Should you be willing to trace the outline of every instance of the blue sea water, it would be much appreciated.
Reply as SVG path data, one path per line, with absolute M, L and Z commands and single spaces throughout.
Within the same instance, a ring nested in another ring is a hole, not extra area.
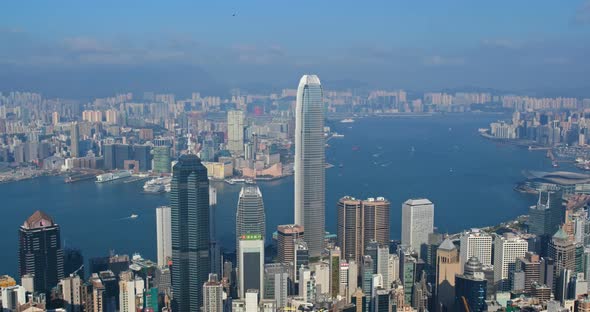
M 541 153 L 514 146 L 497 144 L 479 136 L 476 130 L 504 116 L 481 114 L 460 114 L 423 117 L 375 118 L 360 119 L 351 124 L 331 123 L 332 128 L 345 137 L 330 139 L 326 160 L 336 166 L 327 170 L 326 191 L 326 229 L 334 233 L 336 229 L 336 201 L 347 194 L 359 198 L 383 196 L 391 201 L 391 238 L 400 238 L 401 203 L 409 198 L 428 197 L 435 205 L 435 224 L 441 232 L 457 232 L 465 228 L 492 225 L 526 213 L 528 208 L 534 201 L 534 197 L 513 191 L 514 184 L 523 178 L 521 172 L 525 169 L 551 169 L 551 163 Z M 120 181 L 103 184 L 87 181 L 65 185 L 62 177 L 43 177 L 37 179 L 0 185 L 0 274 L 9 274 L 16 277 L 17 263 L 18 228 L 28 216 L 38 209 L 44 210 L 61 226 L 62 240 L 65 246 L 81 248 L 85 258 L 108 255 L 109 249 L 119 253 L 141 253 L 145 258 L 156 259 L 155 207 L 169 203 L 166 195 L 148 195 L 140 193 L 143 182 L 124 183 Z M 278 224 L 293 223 L 293 178 L 289 177 L 281 180 L 260 183 L 265 204 L 268 238 Z M 230 249 L 234 246 L 235 212 L 240 186 L 216 183 L 218 190 L 217 235 L 223 247 Z M 137 219 L 129 219 L 130 214 L 140 215 Z

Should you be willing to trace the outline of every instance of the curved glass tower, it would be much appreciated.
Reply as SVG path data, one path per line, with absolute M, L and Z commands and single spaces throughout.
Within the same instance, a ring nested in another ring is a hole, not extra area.
M 207 170 L 196 155 L 188 154 L 180 157 L 173 169 L 170 197 L 171 216 L 172 256 L 173 263 L 172 267 L 173 311 L 198 311 L 203 303 L 202 286 L 208 279 L 208 275 L 210 268 L 209 245 L 210 240 L 209 221 L 209 183 L 207 175 Z
M 239 196 L 236 218 L 236 226 L 237 248 L 239 244 L 240 237 L 247 234 L 254 234 L 261 235 L 264 239 L 265 235 L 265 213 L 262 195 L 260 189 L 255 185 L 244 185 L 241 190 Z
M 300 80 L 297 92 L 296 109 L 295 160 L 295 223 L 304 226 L 306 232 L 305 237 L 309 250 L 309 254 L 313 257 L 320 256 L 323 249 L 325 230 L 325 140 L 323 131 L 324 123 L 323 92 L 319 78 L 315 75 L 304 75 Z

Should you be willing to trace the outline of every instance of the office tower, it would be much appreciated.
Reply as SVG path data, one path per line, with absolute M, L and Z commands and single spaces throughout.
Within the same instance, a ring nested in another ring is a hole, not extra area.
M 293 266 L 295 274 L 295 282 L 298 283 L 299 281 L 299 269 L 302 267 L 307 267 L 309 263 L 309 250 L 305 241 L 301 239 L 296 239 L 294 245 L 294 266 Z
M 367 244 L 365 250 L 365 254 L 371 257 L 373 261 L 373 270 L 374 274 L 378 274 L 382 275 L 383 279 L 383 288 L 387 290 L 390 288 L 392 281 L 389 280 L 389 249 L 387 245 L 380 244 L 376 241 L 372 241 Z
M 419 311 L 427 311 L 431 310 L 429 306 L 429 302 L 432 295 L 430 291 L 429 286 L 426 279 L 426 272 L 422 270 L 420 281 L 416 282 L 413 289 L 412 296 L 412 306 Z
M 400 279 L 399 268 L 400 270 L 400 263 L 399 256 L 396 254 L 391 254 L 389 255 L 388 264 L 389 268 L 388 269 L 389 276 L 388 281 L 389 279 L 390 283 L 394 282 L 399 279 Z
M 209 274 L 208 281 L 203 284 L 203 312 L 223 312 L 223 285 L 219 282 L 216 274 Z
M 64 248 L 64 276 L 68 276 L 71 274 L 75 273 L 84 279 L 84 269 L 83 271 L 84 260 L 81 252 L 79 249 L 69 248 Z
M 389 291 L 388 291 L 384 289 L 378 289 L 375 291 L 375 295 L 373 299 L 373 304 L 372 304 L 374 312 L 389 312 L 391 308 L 390 305 L 390 300 Z
M 351 301 L 355 306 L 355 312 L 367 312 L 366 306 L 368 305 L 367 298 L 365 294 L 363 293 L 362 289 L 358 288 L 356 290 L 352 296 Z
M 402 204 L 402 244 L 410 247 L 420 255 L 421 246 L 428 243 L 428 235 L 434 231 L 434 204 L 427 199 L 410 199 Z
M 1 295 L 2 305 L 2 311 L 9 311 L 7 312 L 16 311 L 20 311 L 20 306 L 26 304 L 26 289 L 22 286 L 17 285 L 15 286 L 6 287 L 0 289 Z
M 350 260 L 360 261 L 362 257 L 365 246 L 372 241 L 376 241 L 381 244 L 387 244 L 389 241 L 389 213 L 390 203 L 384 197 L 370 198 L 362 201 L 349 196 L 345 196 L 340 199 L 338 203 L 338 244 L 341 248 L 345 259 Z
M 275 300 L 279 308 L 285 307 L 287 304 L 287 297 L 289 293 L 290 285 L 290 269 L 289 265 L 282 263 L 273 263 L 264 265 L 264 299 L 268 299 Z
M 361 279 L 362 285 L 361 283 L 363 293 L 370 295 L 372 292 L 372 278 L 374 274 L 374 270 L 373 259 L 369 256 L 364 256 L 361 265 Z
M 52 118 L 52 125 L 54 125 L 54 126 L 59 124 L 60 120 L 60 116 L 58 112 L 53 112 L 51 116 Z
M 349 261 L 348 262 L 348 273 L 347 290 L 348 290 L 346 298 L 350 301 L 350 297 L 355 291 L 358 287 L 359 267 L 356 261 L 352 260 L 351 260 Z
M 373 240 L 381 244 L 388 244 L 390 239 L 390 227 L 389 223 L 390 217 L 390 202 L 383 197 L 379 197 L 375 198 L 369 198 L 362 201 L 362 215 L 363 237 L 363 243 L 364 245 Z
M 221 247 L 219 242 L 217 239 L 216 223 L 217 199 L 217 190 L 214 186 L 210 186 L 209 191 L 209 197 L 210 219 L 210 250 L 211 266 L 210 273 L 214 273 L 221 277 L 222 271 L 222 262 Z
M 61 247 L 60 228 L 58 224 L 54 223 L 53 219 L 43 212 L 38 210 L 34 213 L 20 226 L 19 233 L 19 277 L 31 273 L 34 277 L 34 292 L 49 293 L 58 283 L 64 277 L 63 256 L 63 251 Z
M 304 238 L 304 230 L 303 226 L 290 224 L 292 225 L 279 225 L 277 228 L 277 262 L 284 263 L 293 263 L 294 259 L 294 248 L 295 240 Z
M 132 156 L 133 154 L 132 160 L 138 161 L 139 165 L 138 171 L 145 172 L 152 169 L 152 158 L 151 147 L 148 145 L 137 145 L 137 144 L 132 146 Z
M 145 286 L 144 280 L 137 276 L 134 277 L 133 273 L 130 271 L 126 271 L 121 273 L 119 283 L 119 311 L 124 312 L 135 312 L 139 308 L 143 308 L 143 306 L 138 304 L 143 297 Z
M 79 127 L 77 122 L 75 122 L 71 124 L 70 137 L 71 142 L 70 145 L 70 156 L 73 157 L 80 157 L 79 141 L 80 141 Z
M 564 269 L 575 271 L 575 253 L 576 249 L 575 245 L 568 235 L 560 228 L 553 236 L 548 247 L 548 257 L 553 260 L 553 281 L 547 281 L 553 284 L 554 291 L 556 287 L 556 282 L 559 278 L 561 273 Z
M 363 255 L 363 237 L 362 214 L 362 201 L 348 196 L 344 196 L 338 202 L 338 209 L 337 230 L 338 246 L 340 246 L 342 253 L 344 259 L 351 259 L 357 261 L 359 261 Z
M 156 208 L 157 246 L 157 260 L 158 266 L 167 266 L 172 256 L 172 247 L 171 224 L 171 208 L 168 206 L 161 206 Z
M 454 302 L 455 275 L 460 274 L 462 270 L 461 269 L 458 250 L 451 240 L 447 238 L 441 243 L 436 252 L 436 284 L 435 295 L 437 303 L 437 307 L 442 307 L 442 310 L 446 309 L 450 310 Z
M 316 263 L 312 264 L 310 268 L 314 274 L 315 285 L 317 290 L 317 294 L 321 295 L 325 295 L 329 296 L 331 291 L 330 284 L 331 286 L 331 265 L 329 260 L 328 262 L 324 262 Z
M 297 92 L 296 107 L 295 162 L 294 166 L 295 194 L 295 223 L 303 226 L 307 232 L 305 239 L 308 245 L 310 256 L 315 257 L 320 256 L 324 247 L 325 223 L 325 153 L 323 93 L 319 78 L 314 75 L 304 75 L 300 80 Z
M 416 275 L 418 272 L 417 266 L 417 262 L 416 258 L 412 257 L 411 255 L 402 253 L 400 256 L 400 275 L 404 290 L 405 302 L 412 302 L 413 287 L 416 279 Z
M 97 312 L 102 312 L 107 311 L 107 305 L 105 301 L 105 287 L 102 282 L 97 273 L 93 273 L 89 279 L 89 283 L 92 288 L 91 303 L 92 307 L 91 311 Z
M 529 228 L 529 232 L 538 236 L 553 235 L 558 229 L 565 213 L 565 207 L 562 202 L 562 193 L 553 191 L 544 191 L 539 193 L 539 195 L 537 203 L 529 208 L 529 219 L 528 224 Z
M 460 241 L 460 262 L 462 267 L 464 266 L 468 259 L 472 257 L 476 257 L 483 265 L 492 265 L 492 238 L 489 234 L 482 232 L 478 229 L 471 229 L 470 231 L 466 231 L 461 234 Z
M 329 255 L 330 275 L 329 273 L 330 278 L 329 283 L 330 295 L 334 298 L 339 294 L 340 290 L 340 265 L 341 253 L 339 247 L 334 247 L 336 248 L 330 249 Z
M 152 149 L 153 168 L 153 172 L 158 173 L 170 173 L 171 166 L 170 147 L 166 146 L 154 146 Z
M 118 311 L 119 302 L 119 289 L 116 275 L 111 271 L 105 271 L 99 272 L 97 276 L 101 282 L 102 287 L 103 285 L 102 297 L 103 307 L 103 311 Z
M 563 268 L 558 272 L 559 274 L 556 280 L 555 293 L 554 291 L 555 299 L 559 301 L 563 304 L 565 300 L 569 299 L 573 299 L 571 293 L 569 285 L 571 277 L 572 277 L 573 271 L 568 269 Z
M 64 307 L 66 311 L 71 312 L 82 312 L 82 297 L 81 293 L 82 289 L 82 281 L 79 276 L 75 275 L 71 276 L 67 277 L 60 280 L 58 287 L 59 292 L 64 302 Z
M 239 277 L 239 297 L 243 299 L 247 291 L 255 289 L 263 296 L 264 264 L 264 241 L 261 234 L 249 234 L 243 235 L 239 238 L 239 248 L 238 261 L 239 265 L 238 269 Z
M 538 283 L 543 283 L 541 279 L 541 261 L 540 256 L 532 252 L 527 252 L 523 257 L 519 257 L 516 262 L 516 266 L 515 270 L 520 271 L 524 273 L 524 292 L 531 294 L 533 284 Z
M 227 116 L 228 149 L 234 157 L 237 156 L 242 155 L 244 150 L 244 112 L 237 110 L 231 110 L 233 111 L 228 111 Z
M 521 238 L 510 233 L 507 233 L 503 236 L 497 236 L 494 243 L 494 280 L 497 286 L 497 289 L 501 291 L 506 291 L 510 290 L 510 284 L 509 277 L 512 271 L 514 273 L 516 258 L 523 257 L 528 250 L 528 242 Z
M 261 236 L 263 241 L 266 233 L 265 224 L 265 213 L 262 195 L 257 185 L 244 185 L 240 191 L 236 216 L 236 250 L 239 255 L 239 240 L 245 235 L 253 234 Z
M 486 300 L 487 292 L 487 282 L 482 271 L 482 264 L 476 257 L 472 257 L 465 263 L 464 274 L 455 276 L 455 311 L 466 311 L 481 312 L 487 310 Z
M 173 299 L 173 306 L 175 311 L 198 311 L 202 303 L 202 285 L 207 280 L 210 267 L 209 250 L 209 187 L 207 171 L 197 156 L 188 154 L 181 156 L 173 169 L 173 175 L 170 194 L 171 212 L 172 255 L 173 265 L 172 273 Z

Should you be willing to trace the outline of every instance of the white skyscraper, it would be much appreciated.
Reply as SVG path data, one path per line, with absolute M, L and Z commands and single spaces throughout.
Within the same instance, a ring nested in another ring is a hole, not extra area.
M 167 206 L 162 206 L 157 208 L 156 209 L 157 237 L 157 260 L 158 266 L 166 266 L 171 258 L 172 256 L 171 228 L 171 208 Z
M 411 248 L 419 254 L 422 244 L 428 244 L 428 235 L 434 231 L 434 206 L 432 202 L 427 199 L 409 199 L 402 204 L 402 244 Z
M 325 141 L 323 129 L 324 125 L 324 116 L 323 93 L 319 78 L 315 75 L 304 75 L 300 80 L 297 92 L 296 107 L 295 148 L 295 223 L 305 227 L 305 239 L 308 244 L 309 252 L 312 257 L 320 256 L 324 246 L 325 224 Z
M 480 262 L 484 265 L 491 265 L 492 263 L 491 259 L 492 253 L 492 238 L 489 234 L 481 232 L 479 229 L 473 229 L 462 233 L 460 239 L 460 258 L 461 272 L 463 272 L 464 266 L 471 257 L 477 257 Z
M 227 128 L 228 138 L 228 150 L 231 152 L 232 156 L 242 155 L 244 148 L 244 112 L 239 110 L 234 110 L 227 113 Z
M 494 243 L 494 281 L 499 286 L 498 291 L 507 290 L 511 290 L 508 281 L 510 271 L 514 270 L 515 263 L 517 258 L 523 257 L 528 250 L 528 242 L 525 240 L 511 233 L 508 233 L 503 236 L 497 236 Z
M 239 253 L 239 242 L 242 237 L 249 234 L 260 235 L 264 243 L 266 227 L 265 229 L 265 213 L 262 195 L 260 189 L 255 185 L 244 185 L 240 191 L 236 216 L 236 233 L 237 253 Z
M 239 265 L 238 269 L 239 277 L 239 297 L 243 299 L 247 291 L 256 289 L 262 298 L 264 295 L 264 285 L 264 241 L 259 233 L 255 235 L 243 235 L 239 241 L 239 248 L 238 261 Z
M 137 304 L 137 299 L 143 297 L 143 293 L 145 286 L 144 280 L 140 276 L 135 276 L 129 271 L 121 273 L 121 279 L 119 282 L 119 304 L 121 312 L 132 312 L 136 311 Z

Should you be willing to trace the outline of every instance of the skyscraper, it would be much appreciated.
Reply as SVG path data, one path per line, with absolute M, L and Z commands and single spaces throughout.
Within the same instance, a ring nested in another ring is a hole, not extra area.
M 528 249 L 528 242 L 521 238 L 510 233 L 508 233 L 503 236 L 497 236 L 494 242 L 494 280 L 498 287 L 497 289 L 501 291 L 506 291 L 510 290 L 509 276 L 511 272 L 514 272 L 515 268 L 516 259 L 524 256 Z
M 264 242 L 260 234 L 247 234 L 239 238 L 239 248 L 238 259 L 239 265 L 238 269 L 239 277 L 239 297 L 244 298 L 247 291 L 255 289 L 260 293 L 262 298 L 264 295 L 264 288 L 263 284 L 264 276 Z
M 282 263 L 294 263 L 294 254 L 295 240 L 304 238 L 304 230 L 303 226 L 297 225 L 279 225 L 277 228 L 277 262 Z
M 172 258 L 171 218 L 171 208 L 168 206 L 161 206 L 156 208 L 156 216 L 157 238 L 157 260 L 158 266 L 164 266 L 168 265 L 168 261 Z
M 484 278 L 484 274 L 482 268 L 482 264 L 476 257 L 472 257 L 465 263 L 464 274 L 455 276 L 455 305 L 456 311 L 478 311 L 476 312 L 486 311 L 487 280 Z
M 454 302 L 455 275 L 460 274 L 462 270 L 460 266 L 459 253 L 456 247 L 448 237 L 441 243 L 436 252 L 436 285 L 435 294 L 437 302 L 437 307 L 445 307 L 440 310 L 443 311 L 446 309 L 450 310 Z
M 242 155 L 244 150 L 244 112 L 240 110 L 233 110 L 227 112 L 227 122 L 228 144 L 228 149 L 231 153 L 233 157 L 234 156 Z
M 360 262 L 365 248 L 371 241 L 375 241 L 380 244 L 385 244 L 389 243 L 389 213 L 390 203 L 384 197 L 370 198 L 362 201 L 349 196 L 345 196 L 340 199 L 338 203 L 338 245 L 341 247 L 343 258 L 348 260 L 351 259 Z
M 54 223 L 53 219 L 42 211 L 35 211 L 21 226 L 19 230 L 19 275 L 33 274 L 34 278 L 34 289 L 36 292 L 47 293 L 64 277 L 63 258 L 63 251 L 61 247 L 60 230 L 59 225 Z
M 557 285 L 557 281 L 559 278 L 561 273 L 565 270 L 575 271 L 576 267 L 575 262 L 575 253 L 576 249 L 575 245 L 568 235 L 560 228 L 553 236 L 548 247 L 548 257 L 554 260 L 553 273 L 553 281 L 546 280 L 547 283 L 552 282 L 553 284 L 554 290 Z M 548 275 L 548 272 L 544 273 Z
M 303 225 L 307 233 L 305 237 L 311 257 L 320 256 L 324 246 L 325 224 L 325 140 L 323 131 L 324 121 L 323 91 L 319 78 L 315 75 L 304 75 L 300 80 L 297 92 L 296 111 L 295 156 L 295 213 L 295 224 Z
M 239 241 L 242 236 L 249 234 L 261 235 L 263 241 L 264 241 L 265 233 L 265 213 L 262 195 L 257 185 L 244 185 L 240 191 L 236 216 L 236 236 L 237 245 L 236 249 L 239 254 Z
M 72 312 L 78 312 L 82 311 L 82 305 L 83 301 L 81 292 L 82 290 L 82 281 L 79 276 L 73 275 L 60 280 L 58 287 L 59 292 L 64 302 L 64 307 L 67 311 Z
M 434 206 L 432 202 L 427 199 L 410 199 L 402 204 L 402 244 L 410 247 L 419 254 L 421 249 L 421 244 L 428 244 L 428 235 L 434 231 Z
M 172 255 L 173 263 L 172 271 L 173 305 L 175 311 L 198 311 L 203 301 L 202 292 L 202 286 L 207 280 L 210 267 L 209 248 L 210 233 L 209 228 L 209 184 L 206 169 L 197 156 L 189 154 L 181 156 L 173 169 L 173 175 L 170 194 L 171 212 Z
M 70 156 L 73 157 L 80 157 L 79 143 L 80 139 L 79 131 L 79 127 L 77 122 L 75 122 L 71 124 L 71 129 L 70 138 L 71 142 L 70 147 Z
M 171 162 L 170 151 L 170 147 L 166 146 L 154 146 L 152 150 L 153 160 L 153 171 L 156 173 L 170 173 Z
M 204 298 L 203 305 L 203 312 L 223 312 L 223 285 L 219 282 L 216 274 L 209 274 L 209 280 L 203 284 L 203 294 Z
M 475 257 L 484 265 L 491 265 L 492 263 L 491 259 L 492 255 L 492 238 L 489 234 L 482 232 L 478 229 L 471 229 L 470 231 L 462 232 L 460 239 L 460 256 L 461 266 L 463 267 L 471 257 Z

